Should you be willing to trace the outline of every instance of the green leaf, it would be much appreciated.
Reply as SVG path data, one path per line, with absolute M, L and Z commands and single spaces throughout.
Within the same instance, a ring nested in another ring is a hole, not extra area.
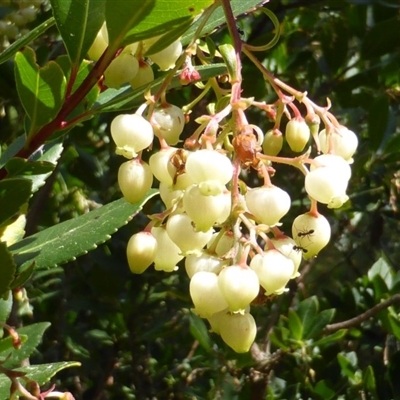
M 300 303 L 298 308 L 297 313 L 303 325 L 303 329 L 305 333 L 311 331 L 313 325 L 318 312 L 319 305 L 318 300 L 316 296 L 313 296 L 304 300 Z
M 226 23 L 225 15 L 222 7 L 218 7 L 207 21 L 201 31 L 201 37 L 211 32 L 216 28 Z M 256 6 L 259 6 L 260 2 L 259 0 L 231 0 L 230 3 L 234 16 L 250 12 L 254 10 Z M 189 43 L 193 36 L 198 26 L 201 22 L 201 18 L 195 22 L 187 32 L 183 35 L 181 40 L 184 45 Z
M 288 338 L 290 335 L 290 331 L 286 328 L 282 327 L 282 328 L 275 327 L 269 336 L 269 340 L 270 340 L 272 344 L 283 351 L 287 351 L 291 348 L 288 345 Z
M 364 388 L 369 392 L 375 392 L 376 390 L 376 381 L 374 372 L 373 368 L 370 364 L 363 372 L 363 380 L 362 378 Z
M 392 18 L 378 23 L 368 30 L 364 38 L 361 48 L 361 54 L 363 58 L 368 59 L 382 56 L 387 53 L 392 53 L 394 49 L 398 46 L 398 39 L 400 36 L 400 19 L 396 16 Z
M 121 0 L 106 0 L 106 11 L 105 13 L 110 46 L 115 49 L 121 46 L 149 38 L 180 30 L 194 20 L 195 17 L 202 12 L 204 8 L 212 4 L 212 0 L 146 0 L 148 1 L 136 0 L 127 1 Z
M 350 379 L 354 379 L 357 368 L 358 361 L 357 358 L 357 354 L 354 352 L 350 352 L 346 353 L 338 353 L 337 357 L 343 376 L 347 376 Z
M 10 286 L 14 278 L 16 270 L 16 265 L 10 252 L 9 251 L 5 242 L 0 242 L 0 267 L 1 265 L 0 272 L 0 297 L 1 297 L 10 290 Z
M 31 354 L 33 353 L 40 342 L 45 331 L 51 324 L 48 322 L 43 322 L 41 323 L 37 323 L 30 325 L 17 329 L 18 335 L 26 335 L 27 339 L 21 346 L 18 350 L 13 348 L 10 356 L 2 365 L 3 367 L 11 369 L 19 366 L 22 361 L 30 357 Z M 8 357 L 8 351 L 4 352 L 5 353 L 0 353 L 0 357 Z
M 142 88 L 134 91 L 130 88 L 122 88 L 118 90 L 114 89 L 109 89 L 101 93 L 95 105 L 92 110 L 93 115 L 102 112 L 112 112 L 132 109 L 132 107 L 139 105 L 143 102 L 144 99 L 143 94 L 150 86 L 153 92 L 157 91 L 164 82 L 165 77 L 160 77 L 147 87 Z M 201 80 L 207 80 L 210 78 L 226 73 L 226 68 L 225 64 L 213 64 L 215 65 L 201 66 L 197 68 L 197 69 L 201 76 Z M 182 87 L 177 74 L 173 79 L 168 89 L 180 88 Z
M 39 174 L 26 177 L 26 179 L 30 179 L 32 182 L 32 193 L 36 192 L 41 186 L 43 186 L 46 180 L 54 170 L 61 155 L 63 150 L 63 144 L 62 140 L 57 140 L 45 144 L 40 151 L 34 154 L 31 158 L 34 162 L 46 163 L 46 165 L 51 165 L 52 169 L 50 171 L 43 174 Z
M 13 289 L 21 287 L 31 276 L 34 271 L 35 267 L 35 263 L 34 260 L 31 264 L 25 265 L 24 264 L 23 268 L 19 268 L 18 272 L 14 278 L 14 280 L 12 283 L 11 288 Z
M 0 340 L 0 354 L 3 353 L 6 355 L 10 354 L 14 349 L 13 345 L 13 341 L 10 335 L 5 338 Z M 26 342 L 28 338 L 27 335 L 19 335 L 19 338 L 21 342 L 21 344 Z M 0 358 L 2 357 L 1 355 Z
M 288 319 L 291 335 L 294 339 L 299 340 L 303 339 L 303 327 L 302 322 L 299 317 L 297 313 L 293 310 L 289 310 Z
M 386 285 L 389 289 L 392 287 L 393 283 L 393 275 L 392 270 L 390 266 L 385 260 L 384 258 L 380 257 L 373 265 L 368 271 L 368 276 L 369 280 L 373 281 L 374 277 L 378 275 L 382 278 Z
M 388 294 L 389 290 L 383 278 L 379 275 L 375 275 L 372 280 L 372 282 L 374 290 L 374 298 L 378 301 Z
M 27 367 L 24 367 L 16 369 L 18 371 L 26 372 L 26 376 L 32 380 L 34 380 L 40 384 L 38 385 L 43 385 L 53 377 L 57 373 L 67 368 L 75 367 L 79 367 L 81 365 L 79 362 L 72 361 L 68 362 L 61 362 L 45 364 L 35 365 Z
M 0 160 L 0 168 L 3 168 L 8 161 L 18 153 L 18 151 L 22 149 L 27 139 L 25 134 L 18 136 L 7 148 L 1 155 Z
M 347 331 L 347 329 L 340 329 L 334 333 L 324 337 L 323 338 L 318 340 L 313 343 L 313 346 L 324 346 L 328 344 L 336 342 L 340 340 L 346 335 Z
M 15 178 L 11 178 L 0 181 L 0 226 L 5 225 L 13 216 L 17 214 L 21 206 L 27 202 L 31 195 L 31 189 L 32 185 L 31 181 L 27 179 Z
M 3 298 L 0 299 L 0 322 L 5 323 L 8 318 L 12 309 L 13 299 L 12 293 L 10 292 L 7 297 Z
M 370 149 L 375 151 L 379 148 L 381 144 L 387 128 L 389 120 L 389 100 L 387 95 L 380 95 L 375 98 L 370 107 L 368 115 L 368 131 L 369 145 Z
M 25 35 L 17 40 L 5 49 L 0 55 L 0 64 L 4 63 L 15 55 L 20 49 L 29 44 L 44 33 L 47 29 L 54 25 L 55 21 L 53 17 L 52 17 L 47 20 L 38 26 L 31 30 Z
M 15 157 L 10 160 L 5 166 L 8 172 L 8 177 L 12 178 L 14 177 L 29 176 L 48 173 L 54 169 L 54 165 L 48 162 L 40 161 L 29 161 L 23 158 Z
M 315 393 L 325 400 L 329 400 L 335 398 L 336 396 L 336 391 L 331 388 L 325 380 L 320 380 L 316 385 L 314 389 Z
M 207 352 L 211 352 L 212 348 L 212 342 L 210 338 L 208 330 L 203 320 L 196 315 L 191 312 L 189 316 L 190 328 L 190 332 L 192 335 L 200 344 Z
M 42 385 L 49 381 L 54 375 L 63 370 L 67 368 L 75 367 L 79 367 L 81 364 L 78 362 L 60 362 L 56 363 L 46 364 L 33 365 L 25 367 L 18 368 L 14 370 L 26 373 L 26 377 L 31 380 L 36 381 L 40 385 Z M 0 400 L 8 400 L 10 397 L 10 389 L 11 381 L 6 375 L 2 374 L 0 376 Z
M 324 310 L 320 313 L 318 315 L 314 320 L 313 324 L 304 332 L 304 338 L 309 339 L 314 338 L 319 335 L 322 331 L 332 320 L 335 314 L 335 309 L 327 309 L 329 310 Z
M 104 19 L 105 0 L 50 0 L 51 5 L 58 29 L 61 35 L 74 70 L 78 67 L 88 51 L 103 23 Z
M 64 222 L 46 229 L 38 233 L 28 237 L 11 246 L 9 250 L 13 253 L 15 260 L 19 267 L 18 271 L 23 270 L 29 265 L 35 262 L 35 268 L 40 269 L 50 268 L 72 260 L 81 255 L 85 254 L 89 251 L 95 249 L 97 245 L 103 243 L 122 226 L 131 220 L 141 209 L 146 202 L 158 192 L 153 189 L 145 196 L 141 202 L 135 204 L 131 204 L 122 199 L 115 201 L 79 217 Z
M 390 328 L 389 332 L 390 331 L 399 341 L 400 339 L 400 319 L 395 313 L 391 313 L 389 308 L 386 314 L 387 316 L 387 318 Z M 381 315 L 385 313 L 379 313 L 380 320 L 382 321 Z
M 30 132 L 34 132 L 39 128 L 52 120 L 57 114 L 63 103 L 66 83 L 64 75 L 58 64 L 53 61 L 49 61 L 42 69 L 37 66 L 35 52 L 27 46 L 23 51 L 16 54 L 15 61 L 15 75 L 18 94 L 23 107 L 30 119 Z

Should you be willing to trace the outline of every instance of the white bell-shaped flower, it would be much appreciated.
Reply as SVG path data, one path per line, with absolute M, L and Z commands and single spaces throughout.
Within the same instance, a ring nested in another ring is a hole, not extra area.
M 192 220 L 187 214 L 179 213 L 169 217 L 166 226 L 167 233 L 172 240 L 181 250 L 185 254 L 195 251 L 201 250 L 210 240 L 214 231 L 212 228 L 204 232 L 195 230 Z
M 153 129 L 150 123 L 143 117 L 137 114 L 121 114 L 116 117 L 113 120 L 110 127 L 111 135 L 116 145 L 116 153 L 124 156 L 129 159 L 136 157 L 138 152 L 148 147 L 152 143 L 154 136 Z
M 323 215 L 319 214 L 315 215 L 310 213 L 305 213 L 295 218 L 292 225 L 292 235 L 298 247 L 302 252 L 304 259 L 308 259 L 316 256 L 329 242 L 331 234 L 331 230 L 329 222 Z
M 250 266 L 256 273 L 259 279 L 260 284 L 265 290 L 265 295 L 277 294 L 281 294 L 285 289 L 287 283 L 293 275 L 295 267 L 292 260 L 284 255 L 279 251 L 275 249 L 264 251 L 264 254 L 256 254 L 250 262 Z
M 257 274 L 253 270 L 246 266 L 237 265 L 233 265 L 223 269 L 218 276 L 218 282 L 221 292 L 223 295 L 229 306 L 230 311 L 235 312 L 241 312 L 256 298 L 259 292 L 260 284 Z
M 203 318 L 209 318 L 216 313 L 226 309 L 228 305 L 220 290 L 218 283 L 218 277 L 215 273 L 206 271 L 199 271 L 192 276 L 189 289 L 191 298 L 195 307 L 194 312 Z
M 320 203 L 327 204 L 329 208 L 339 208 L 348 200 L 348 196 L 346 195 L 346 191 L 351 174 L 351 170 L 349 165 L 342 157 L 334 155 L 326 154 L 315 158 L 310 170 L 305 179 L 305 188 L 309 196 L 310 196 Z
M 245 197 L 247 208 L 256 218 L 259 222 L 271 226 L 278 225 L 281 218 L 290 210 L 291 200 L 287 192 L 276 186 L 264 186 L 248 190 Z
M 344 126 L 340 126 L 339 128 L 335 128 L 328 134 L 325 128 L 319 134 L 319 139 L 321 150 L 325 155 L 332 150 L 334 154 L 340 156 L 350 163 L 354 162 L 352 156 L 353 156 L 358 146 L 358 139 L 355 133 Z
M 227 263 L 227 262 L 204 251 L 199 254 L 195 253 L 189 254 L 185 259 L 185 268 L 187 273 L 190 279 L 196 273 L 200 271 L 205 271 L 212 272 L 218 274 Z
M 155 237 L 149 232 L 140 232 L 135 234 L 129 239 L 126 250 L 128 263 L 131 271 L 136 274 L 141 274 L 154 262 L 157 251 L 157 241 Z
M 295 278 L 301 274 L 297 273 L 302 260 L 302 252 L 295 241 L 291 238 L 287 236 L 271 239 L 271 241 L 277 250 L 278 250 L 285 256 L 291 259 L 294 265 L 294 270 L 293 274 L 291 278 Z
M 183 259 L 180 248 L 172 241 L 167 232 L 165 228 L 161 227 L 152 227 L 151 232 L 157 241 L 157 250 L 156 255 L 154 261 L 154 266 L 156 270 L 160 270 L 167 272 L 171 272 L 177 269 L 176 265 L 179 261 Z
M 200 183 L 208 181 L 217 181 L 221 183 L 221 185 L 226 185 L 231 180 L 233 173 L 233 167 L 230 159 L 225 155 L 215 150 L 202 149 L 204 150 L 199 150 L 192 153 L 187 157 L 186 166 L 186 171 L 192 178 L 195 183 Z
M 122 163 L 118 171 L 118 181 L 119 187 L 125 199 L 132 204 L 139 202 L 150 189 L 153 182 L 153 175 L 148 164 L 141 160 L 134 159 Z
M 223 341 L 237 353 L 244 353 L 250 350 L 250 348 L 254 341 L 256 336 L 257 328 L 256 323 L 253 317 L 250 313 L 243 313 L 245 314 L 237 313 L 233 314 L 229 313 L 224 313 L 220 316 L 220 320 L 218 326 L 219 332 Z

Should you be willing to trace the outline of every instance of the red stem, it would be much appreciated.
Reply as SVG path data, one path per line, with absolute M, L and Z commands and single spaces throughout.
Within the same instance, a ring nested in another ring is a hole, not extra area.
M 79 87 L 73 94 L 66 98 L 64 103 L 61 109 L 55 118 L 47 124 L 40 128 L 36 133 L 14 157 L 18 157 L 27 159 L 55 132 L 65 129 L 69 126 L 65 120 L 70 113 L 74 110 L 85 97 L 92 88 L 100 79 L 115 54 L 111 52 L 107 49 L 99 60 Z M 5 178 L 7 175 L 7 170 L 3 167 L 0 171 L 0 180 Z

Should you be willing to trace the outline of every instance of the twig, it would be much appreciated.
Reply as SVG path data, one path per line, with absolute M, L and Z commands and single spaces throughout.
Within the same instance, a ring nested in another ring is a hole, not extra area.
M 323 332 L 326 333 L 331 333 L 341 329 L 345 329 L 353 327 L 358 325 L 372 317 L 379 312 L 398 302 L 400 303 L 400 294 L 396 294 L 388 299 L 376 305 L 364 313 L 357 316 L 351 319 L 333 324 L 327 325 Z

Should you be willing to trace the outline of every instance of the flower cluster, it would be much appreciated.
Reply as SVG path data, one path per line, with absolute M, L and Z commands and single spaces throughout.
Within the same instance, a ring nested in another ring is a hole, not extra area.
M 10 11 L 0 21 L 0 50 L 6 48 L 13 41 L 27 32 L 26 27 L 28 24 L 36 19 L 39 9 L 46 0 L 0 0 L 0 4 L 9 7 Z M 10 7 L 16 7 L 17 6 L 19 8 L 14 10 Z
M 159 52 L 148 55 L 147 53 L 151 50 L 151 46 L 156 43 L 159 38 L 155 37 L 150 39 L 128 45 L 115 57 L 106 70 L 104 74 L 104 82 L 107 87 L 117 89 L 124 84 L 129 83 L 133 89 L 148 84 L 154 80 L 154 74 L 151 67 L 144 57 L 148 60 L 158 65 L 161 71 L 166 71 L 174 67 L 177 59 L 182 54 L 182 44 L 178 39 L 172 43 L 166 48 Z M 88 53 L 89 58 L 96 61 L 100 58 L 108 46 L 108 34 L 105 22 L 99 31 Z
M 292 96 L 277 90 L 278 100 L 271 106 L 251 99 L 233 98 L 233 93 L 240 93 L 233 85 L 230 103 L 218 112 L 197 119 L 200 126 L 185 142 L 183 147 L 176 147 L 185 125 L 185 115 L 181 109 L 166 102 L 164 97 L 162 103 L 147 101 L 135 114 L 120 114 L 111 122 L 111 134 L 116 146 L 116 152 L 129 160 L 121 164 L 118 174 L 119 187 L 125 199 L 132 203 L 140 201 L 153 184 L 154 178 L 158 181 L 161 198 L 166 210 L 151 217 L 151 221 L 145 230 L 133 235 L 127 244 L 127 258 L 132 273 L 143 273 L 152 263 L 157 271 L 173 272 L 178 269 L 177 264 L 184 259 L 186 271 L 190 279 L 190 295 L 194 305 L 193 312 L 209 321 L 210 327 L 236 352 L 247 352 L 256 337 L 256 324 L 251 312 L 251 305 L 269 297 L 285 293 L 288 282 L 298 276 L 301 260 L 315 257 L 329 242 L 331 232 L 328 220 L 317 211 L 317 204 L 322 203 L 331 208 L 341 207 L 348 198 L 346 192 L 351 173 L 350 164 L 357 145 L 357 137 L 353 132 L 341 125 L 327 109 L 317 106 L 305 95 L 282 83 L 282 87 Z M 281 221 L 290 209 L 292 201 L 288 193 L 273 183 L 274 167 L 280 163 L 288 164 L 299 169 L 305 176 L 304 186 L 311 203 L 309 211 L 296 217 L 292 224 L 292 237 L 280 231 Z M 248 123 L 245 112 L 248 107 L 256 107 L 266 111 L 275 126 L 264 134 L 259 127 Z M 259 187 L 248 187 L 240 178 L 248 169 L 255 169 L 264 182 Z M 155 137 L 160 141 L 161 149 L 151 155 L 148 163 L 142 160 L 141 152 L 151 146 Z M 290 158 L 279 156 L 285 139 L 293 153 L 303 153 Z M 304 104 L 307 116 L 302 116 L 295 102 Z M 318 154 L 312 159 L 311 137 Z M 166 69 L 171 65 L 163 65 L 152 56 L 154 62 Z M 274 87 L 280 87 L 281 82 L 274 77 Z M 283 117 L 287 119 L 285 129 L 281 129 Z M 171 48 L 175 61 L 179 55 Z M 321 120 L 325 127 L 319 133 Z M 147 116 L 142 116 L 148 107 Z

